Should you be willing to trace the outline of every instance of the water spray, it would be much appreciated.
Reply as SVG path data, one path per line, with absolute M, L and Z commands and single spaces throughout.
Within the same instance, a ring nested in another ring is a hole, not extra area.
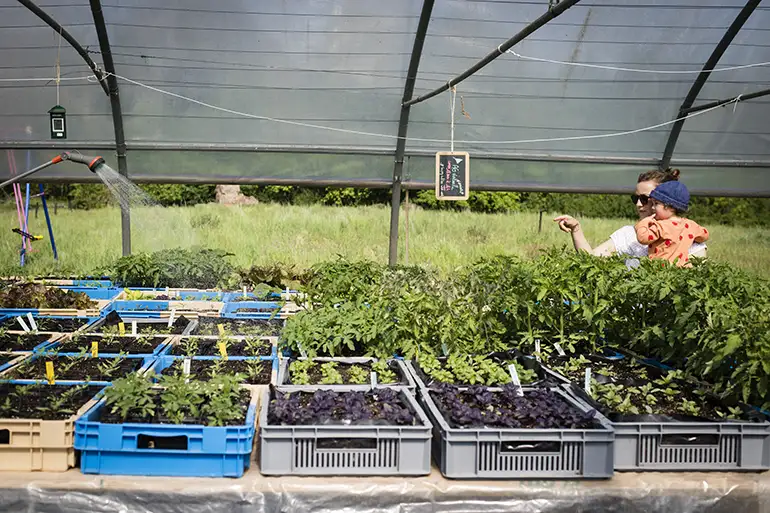
M 87 166 L 89 170 L 95 173 L 99 167 L 105 164 L 105 160 L 100 156 L 88 156 L 77 153 L 65 152 L 45 163 L 10 179 L 0 184 L 0 189 L 12 184 L 16 183 L 27 177 L 52 165 L 57 164 L 66 160 L 83 164 Z

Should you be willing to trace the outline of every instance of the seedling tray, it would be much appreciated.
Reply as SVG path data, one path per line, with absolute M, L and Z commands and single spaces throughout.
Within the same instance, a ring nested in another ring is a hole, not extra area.
M 89 324 L 98 319 L 98 317 L 75 317 L 49 316 L 41 317 L 36 315 L 33 316 L 38 328 L 37 333 L 71 333 L 86 330 Z M 25 333 L 15 317 L 10 317 L 2 322 L 1 326 L 8 329 L 8 333 Z M 30 330 L 31 328 L 30 323 L 26 316 L 21 317 Z
M 219 317 L 205 316 L 200 316 L 197 320 L 198 324 L 191 334 L 202 335 L 218 336 L 219 332 L 218 325 L 222 325 L 225 331 L 229 335 L 258 336 L 272 336 L 277 337 L 280 333 L 284 325 L 284 321 L 280 319 L 228 319 Z
M 73 336 L 67 335 L 43 348 L 42 353 L 56 352 L 61 356 L 73 356 L 78 354 L 84 349 L 90 354 L 93 342 L 98 342 L 98 357 L 103 358 L 110 358 L 120 356 L 121 351 L 126 352 L 125 358 L 142 358 L 164 354 L 170 350 L 170 343 L 173 337 L 165 336 L 142 337 L 129 335 L 113 337 L 109 335 L 92 334 L 80 334 L 75 342 L 71 342 Z M 141 344 L 136 341 L 149 339 L 150 345 Z
M 0 471 L 17 471 L 28 472 L 33 471 L 64 472 L 76 464 L 75 451 L 73 444 L 76 419 L 97 403 L 93 398 L 86 400 L 76 413 L 64 420 L 16 419 L 0 419 Z M 93 397 L 102 387 L 93 387 Z M 55 385 L 56 389 L 63 389 L 66 385 Z
M 415 426 L 377 425 L 333 425 L 293 426 L 268 424 L 268 410 L 273 391 L 265 390 L 262 397 L 260 412 L 261 473 L 267 475 L 357 475 L 362 476 L 385 475 L 426 475 L 430 473 L 431 425 L 426 414 L 406 388 L 398 388 L 401 397 L 421 423 Z M 279 387 L 280 392 L 307 392 L 307 389 L 294 387 Z M 340 392 L 349 390 L 334 389 Z
M 294 314 L 299 311 L 299 307 L 293 302 L 280 303 L 276 302 L 260 301 L 234 301 L 236 302 L 226 302 L 221 314 L 223 318 L 244 319 L 284 319 Z
M 11 368 L 22 361 L 28 357 L 28 355 L 16 353 L 3 352 L 5 353 L 0 353 L 0 375 L 4 371 Z
M 122 321 L 127 335 L 133 333 L 133 328 L 132 323 L 136 322 L 137 326 L 137 334 L 142 334 L 151 331 L 155 332 L 160 335 L 187 335 L 194 327 L 193 322 L 183 315 L 175 315 L 171 327 L 168 326 L 168 317 L 164 319 L 159 318 L 137 317 L 129 315 L 122 317 L 116 311 L 111 311 L 104 317 L 93 322 L 86 330 L 90 333 L 104 333 L 105 329 L 109 329 L 112 335 Z M 159 333 L 165 331 L 167 333 Z
M 81 472 L 88 474 L 161 476 L 186 477 L 241 477 L 249 467 L 255 432 L 256 412 L 258 399 L 253 390 L 244 425 L 219 427 L 183 424 L 146 424 L 138 423 L 108 424 L 99 421 L 101 411 L 105 406 L 105 401 L 100 401 L 76 422 L 74 448 L 81 451 Z
M 16 362 L 13 367 L 0 372 L 0 381 L 7 381 L 19 384 L 32 384 L 47 383 L 44 365 L 40 360 L 57 359 L 57 357 L 40 354 L 33 354 L 20 362 Z M 121 363 L 121 369 L 126 369 L 121 371 L 116 372 L 112 378 L 120 378 L 131 372 L 145 373 L 155 361 L 155 357 L 142 357 L 140 358 L 125 358 L 126 361 Z M 20 364 L 28 362 L 36 366 L 40 362 L 36 372 L 40 377 L 30 378 L 25 374 L 21 376 L 14 376 L 20 369 Z M 64 378 L 59 378 L 56 363 L 54 367 L 55 384 L 64 384 L 69 385 L 83 383 L 82 379 L 66 378 L 70 375 L 65 373 Z M 99 385 L 107 385 L 111 384 L 111 380 L 96 380 L 92 379 L 89 383 Z M 92 366 L 91 360 L 107 360 L 111 357 L 95 358 L 86 357 L 87 365 Z M 57 355 L 65 358 L 71 355 Z
M 241 385 L 258 386 L 275 384 L 277 380 L 278 366 L 278 360 L 272 357 L 260 357 L 256 358 L 242 357 L 234 357 L 226 359 L 226 371 L 234 373 L 238 372 L 245 373 L 249 364 L 256 361 L 261 362 L 265 370 L 269 369 L 269 374 L 265 372 L 264 379 L 257 383 L 253 378 L 247 378 Z M 205 372 L 223 359 L 219 357 L 195 357 L 190 359 L 191 375 L 199 380 L 207 382 L 208 378 Z M 168 373 L 170 368 L 180 370 L 186 357 L 161 356 L 153 363 L 148 372 L 157 376 Z
M 441 472 L 446 478 L 469 479 L 589 479 L 610 478 L 613 474 L 613 446 L 614 434 L 610 422 L 597 412 L 596 419 L 601 427 L 597 429 L 538 429 L 486 427 L 482 428 L 465 428 L 451 427 L 430 395 L 430 391 L 423 389 L 420 394 L 420 400 L 433 424 L 433 455 Z M 589 407 L 571 397 L 558 387 L 550 388 L 567 402 L 582 411 L 590 411 Z M 535 389 L 528 387 L 523 387 L 524 394 Z M 489 388 L 493 391 L 501 389 Z
M 40 352 L 49 346 L 61 337 L 61 334 L 46 334 L 32 333 L 26 334 L 22 332 L 20 333 L 7 333 L 0 336 L 0 352 L 7 352 L 21 354 L 27 354 L 33 352 Z
M 163 300 L 138 300 L 136 301 L 119 299 L 113 302 L 112 309 L 122 315 L 128 314 L 132 316 L 138 316 L 143 313 L 148 316 L 149 313 L 155 313 L 157 317 L 162 312 L 166 313 L 165 317 L 168 317 L 170 311 L 174 310 L 177 315 L 183 315 L 189 318 L 191 314 L 199 315 L 204 314 L 218 316 L 224 306 L 224 302 L 218 301 L 203 301 Z
M 295 359 L 283 359 L 279 361 L 278 372 L 278 385 L 283 386 L 288 386 L 300 389 L 316 389 L 320 387 L 327 388 L 335 390 L 339 389 L 350 390 L 368 390 L 372 388 L 371 381 L 367 384 L 354 384 L 334 385 L 320 384 L 320 383 L 305 385 L 290 383 L 291 375 L 289 368 L 291 364 Z M 378 379 L 376 386 L 385 386 L 390 387 L 394 386 L 406 388 L 413 393 L 417 385 L 411 374 L 407 368 L 403 360 L 392 359 L 387 362 L 391 370 L 395 372 L 398 380 L 396 383 L 379 383 Z M 312 360 L 320 365 L 324 363 L 332 361 L 337 362 L 342 365 L 369 364 L 377 360 L 374 358 L 360 357 L 354 358 L 329 358 L 319 357 Z M 298 360 L 305 360 L 308 358 L 298 358 Z
M 236 336 L 226 336 L 227 343 L 226 348 L 229 357 L 275 357 L 277 350 L 277 337 L 258 337 Z M 174 356 L 216 357 L 217 358 L 221 357 L 218 344 L 224 339 L 212 336 L 187 336 L 174 338 L 169 349 L 168 354 Z M 258 354 L 251 354 L 246 343 L 246 339 L 259 340 L 262 352 Z M 192 355 L 188 355 L 185 351 L 185 344 L 197 344 L 196 354 Z

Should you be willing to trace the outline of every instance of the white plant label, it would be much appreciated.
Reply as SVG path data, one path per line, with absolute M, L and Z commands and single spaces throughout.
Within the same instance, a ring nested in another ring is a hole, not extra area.
M 584 388 L 586 392 L 590 396 L 592 395 L 591 388 L 591 369 L 589 366 L 585 371 L 585 377 Z
M 539 362 L 541 361 L 540 354 L 541 350 L 541 346 L 540 339 L 536 339 L 535 342 L 535 356 L 537 361 Z
M 371 385 L 372 387 L 376 387 L 377 385 L 377 373 L 375 372 L 371 372 L 370 375 Z
M 166 287 L 165 290 L 165 295 L 168 297 L 170 297 L 170 291 L 169 287 Z
M 516 396 L 522 397 L 524 394 L 521 385 L 520 379 L 516 368 L 514 364 L 510 364 L 508 367 L 509 373 L 510 373 L 513 385 L 516 387 L 515 391 Z
M 559 356 L 565 356 L 566 354 L 559 343 L 555 341 L 554 345 L 555 349 L 556 349 Z
M 303 347 L 301 343 L 298 343 L 298 347 L 301 355 L 304 359 L 305 358 L 307 357 L 307 354 Z
M 132 321 L 131 326 L 132 331 L 132 335 L 137 335 L 137 323 L 136 321 Z
M 18 322 L 21 326 L 24 332 L 29 332 L 30 330 L 29 328 L 21 316 L 16 317 L 16 318 Z
M 188 375 L 190 374 L 191 360 L 190 358 L 185 358 L 183 361 L 183 373 L 184 375 Z
M 175 309 L 172 308 L 170 312 L 170 314 L 167 327 L 171 328 L 173 326 L 175 315 Z
M 38 327 L 31 312 L 28 312 L 27 315 L 32 331 L 38 331 Z
M 447 343 L 442 343 L 441 348 L 442 346 L 442 351 L 444 356 L 447 356 L 449 352 L 448 348 L 446 344 Z

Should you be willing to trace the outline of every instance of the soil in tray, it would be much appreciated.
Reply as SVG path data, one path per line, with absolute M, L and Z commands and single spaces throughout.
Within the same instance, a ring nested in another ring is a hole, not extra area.
M 18 355 L 0 355 L 0 367 L 1 367 L 16 358 L 20 356 Z
M 84 351 L 90 354 L 93 342 L 98 342 L 98 353 L 113 353 L 117 354 L 123 352 L 130 354 L 152 354 L 155 349 L 169 337 L 158 336 L 150 337 L 138 337 L 126 336 L 122 337 L 81 335 L 61 342 L 55 348 L 58 352 L 79 353 Z
M 165 414 L 160 395 L 161 391 L 155 390 L 155 415 L 146 417 L 130 413 L 125 419 L 121 417 L 119 412 L 111 413 L 111 406 L 104 406 L 99 411 L 98 422 L 114 424 L 127 423 L 156 424 L 175 424 Z M 239 406 L 240 410 L 240 414 L 239 418 L 225 422 L 226 426 L 240 425 L 244 425 L 251 399 L 251 393 L 247 390 L 241 390 Z M 196 418 L 187 416 L 181 424 L 194 425 L 208 425 L 208 419 L 201 416 Z M 174 447 L 174 440 L 168 440 L 167 443 L 171 445 L 166 449 L 182 449 L 186 447 Z
M 30 419 L 53 420 L 65 420 L 74 414 L 100 391 L 104 387 L 91 385 L 68 386 L 64 385 L 48 385 L 44 384 L 30 385 L 0 384 L 0 419 Z M 0 440 L 3 435 L 0 431 Z
M 370 373 L 372 372 L 371 363 L 352 363 L 334 362 L 336 369 L 342 377 L 342 383 L 334 383 L 347 385 L 360 384 L 370 384 Z M 290 367 L 288 384 L 316 385 L 321 384 L 323 377 L 322 365 L 328 362 L 317 361 L 307 372 L 308 376 L 308 383 L 294 383 L 292 380 L 292 375 Z M 382 375 L 378 373 L 377 379 L 379 385 L 402 383 L 406 381 L 401 377 L 395 364 L 390 363 L 389 368 L 395 375 L 395 379 L 383 380 Z M 366 383 L 353 383 L 350 379 L 350 368 L 356 366 L 363 368 L 366 374 Z
M 84 326 L 90 322 L 88 318 L 76 318 L 78 317 L 67 318 L 35 317 L 35 321 L 37 326 L 37 331 L 41 331 L 61 333 L 68 333 L 73 332 Z M 5 321 L 1 326 L 10 330 L 22 330 L 21 326 L 14 317 Z M 25 316 L 23 320 L 29 328 L 29 321 Z
M 178 356 L 220 356 L 219 343 L 222 342 L 218 339 L 203 339 L 192 337 L 180 340 L 172 349 L 171 354 Z M 270 342 L 261 340 L 255 338 L 240 341 L 231 339 L 226 339 L 226 351 L 228 356 L 244 356 L 251 357 L 272 355 L 272 345 Z
M 12 370 L 9 375 L 3 375 L 4 378 L 46 380 L 46 361 L 52 361 L 54 365 L 54 375 L 56 380 L 99 381 L 110 381 L 122 377 L 131 372 L 139 370 L 143 363 L 141 358 L 126 359 L 108 358 L 76 358 L 53 356 L 55 357 L 40 357 L 24 362 Z M 106 371 L 107 368 L 113 368 L 112 372 Z
M 246 377 L 242 384 L 259 385 L 270 385 L 272 374 L 272 361 L 254 360 L 190 360 L 190 376 L 200 381 L 208 381 L 211 377 L 211 372 L 216 369 L 216 374 L 244 374 Z M 172 366 L 162 371 L 162 374 L 178 375 L 183 372 L 183 359 L 173 361 Z
M 219 330 L 218 325 L 221 324 L 227 334 L 234 335 L 259 336 L 278 336 L 283 328 L 283 320 L 277 319 L 232 319 L 210 318 L 199 318 L 199 325 L 195 332 L 196 335 L 219 335 Z
M 5 334 L 0 336 L 0 352 L 5 351 L 32 351 L 34 347 L 35 347 L 41 343 L 51 339 L 51 337 L 47 335 L 25 334 Z

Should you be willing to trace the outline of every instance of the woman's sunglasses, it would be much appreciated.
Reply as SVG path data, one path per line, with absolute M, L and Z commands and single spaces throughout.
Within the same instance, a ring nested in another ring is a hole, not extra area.
M 648 195 L 643 194 L 637 195 L 638 194 L 634 194 L 630 196 L 634 205 L 638 202 L 637 201 L 641 202 L 641 205 L 646 205 L 648 202 L 650 198 Z

